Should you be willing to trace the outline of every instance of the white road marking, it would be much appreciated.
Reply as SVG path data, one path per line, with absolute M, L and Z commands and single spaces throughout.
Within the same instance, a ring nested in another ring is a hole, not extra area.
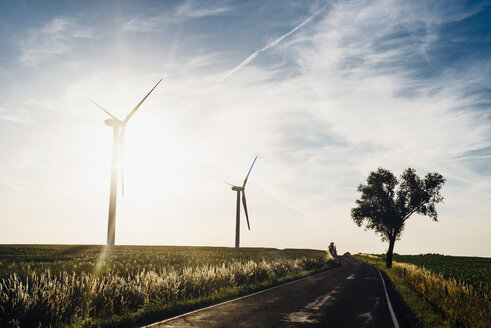
M 377 269 L 378 271 L 383 284 L 385 295 L 387 300 L 388 306 L 391 316 L 393 323 L 395 328 L 399 328 L 399 324 L 396 317 L 394 312 L 392 306 L 386 287 L 385 282 L 381 273 L 380 270 Z
M 360 314 L 359 315 L 360 317 L 365 318 L 367 322 L 370 322 L 373 318 L 372 314 L 370 313 L 372 312 L 368 312 Z
M 378 306 L 380 298 L 378 297 L 376 297 L 376 301 L 372 308 L 370 312 L 366 312 L 366 313 L 359 314 L 359 318 L 360 317 L 365 319 L 365 325 L 374 319 L 372 314 L 374 311 Z
M 306 307 L 313 310 L 319 310 L 331 297 L 332 292 L 328 294 L 327 295 L 318 297 L 315 301 L 307 305 Z
M 311 318 L 311 313 L 306 312 L 302 311 L 298 311 L 300 312 L 296 312 L 288 314 L 286 318 L 285 322 L 296 323 L 309 323 L 311 324 L 318 323 L 318 320 Z
M 332 295 L 338 292 L 339 288 L 337 285 L 330 293 L 318 297 L 312 302 L 305 306 L 302 310 L 288 314 L 286 317 L 285 322 L 300 323 L 316 323 L 319 321 L 313 317 L 318 313 L 311 311 L 317 311 L 326 304 L 328 300 L 330 300 Z
M 349 277 L 345 278 L 350 280 L 355 279 L 355 275 L 353 272 Z

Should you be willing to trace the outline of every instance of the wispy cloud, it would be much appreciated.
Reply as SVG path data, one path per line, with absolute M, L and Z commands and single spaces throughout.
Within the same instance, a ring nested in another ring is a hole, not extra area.
M 230 10 L 230 7 L 223 7 L 225 6 L 217 7 L 204 7 L 198 2 L 188 0 L 178 7 L 175 13 L 175 16 L 183 19 L 194 18 L 198 18 L 217 15 L 221 14 Z
M 219 15 L 227 12 L 232 9 L 228 6 L 211 6 L 207 3 L 192 0 L 188 0 L 171 10 L 160 10 L 156 15 L 155 11 L 143 13 L 132 18 L 123 25 L 123 29 L 127 31 L 142 32 L 153 32 L 162 30 L 166 24 L 173 23 L 183 22 L 187 20 Z
M 488 134 L 490 126 L 489 122 L 481 121 L 480 116 L 472 110 L 476 101 L 475 97 L 468 97 L 466 88 L 477 80 L 481 86 L 490 67 L 479 62 L 455 73 L 448 67 L 430 77 L 420 75 L 420 69 L 435 69 L 425 65 L 426 57 L 420 53 L 419 45 L 427 43 L 428 38 L 426 30 L 418 36 L 400 30 L 402 25 L 416 30 L 421 23 L 421 11 L 406 7 L 395 1 L 370 4 L 353 2 L 336 4 L 327 16 L 315 27 L 308 44 L 299 42 L 293 48 L 283 49 L 283 55 L 292 57 L 302 69 L 302 74 L 297 78 L 306 81 L 317 90 L 317 97 L 324 100 L 326 106 L 333 104 L 333 110 L 326 108 L 319 111 L 335 131 L 354 143 L 366 141 L 380 144 L 390 148 L 401 147 L 415 151 L 422 162 L 430 156 L 424 149 L 432 149 L 432 158 L 439 157 L 442 161 L 453 154 L 477 147 L 486 147 L 489 143 Z M 434 19 L 444 24 L 460 18 L 440 16 Z M 452 134 L 457 130 L 462 132 L 458 141 L 453 139 Z M 482 71 L 476 75 L 475 65 L 481 67 Z M 427 140 L 432 140 L 432 144 L 426 145 Z M 346 109 L 339 113 L 340 106 Z M 464 112 L 456 109 L 467 108 Z M 390 139 L 382 137 L 390 134 Z M 332 101 L 341 102 L 334 105 Z
M 34 29 L 30 30 L 25 38 L 19 41 L 20 49 L 20 54 L 19 59 L 25 66 L 35 66 L 44 61 L 67 52 L 74 46 L 74 43 L 81 40 L 93 38 L 95 34 L 91 28 L 82 26 L 75 18 L 58 17 L 53 19 L 46 25 L 38 29 Z
M 321 8 L 313 14 L 304 20 L 296 26 L 291 30 L 268 44 L 262 48 L 256 51 L 244 60 L 238 65 L 232 69 L 220 78 L 217 82 L 221 82 L 222 81 L 239 70 L 243 67 L 247 65 L 262 52 L 266 51 L 271 48 L 275 46 L 283 40 L 300 29 L 323 11 L 327 6 L 327 4 Z
M 16 111 L 12 110 L 8 110 L 0 107 L 0 121 L 4 121 L 16 123 L 21 124 L 32 124 L 33 122 L 26 111 L 22 109 L 17 109 Z

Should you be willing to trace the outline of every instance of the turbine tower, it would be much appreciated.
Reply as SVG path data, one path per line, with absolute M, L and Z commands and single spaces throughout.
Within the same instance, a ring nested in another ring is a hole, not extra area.
M 113 141 L 112 164 L 110 187 L 110 194 L 109 207 L 108 220 L 107 241 L 107 245 L 115 245 L 115 225 L 116 213 L 117 191 L 118 161 L 118 148 L 121 147 L 121 153 L 123 155 L 125 138 L 125 129 L 128 122 L 141 105 L 163 79 L 160 79 L 157 83 L 139 103 L 127 115 L 124 120 L 120 120 L 108 111 L 93 101 L 88 99 L 112 118 L 105 120 L 105 124 L 113 128 Z M 121 165 L 121 188 L 122 194 L 124 197 L 124 165 Z
M 250 231 L 250 227 L 247 208 L 245 192 L 245 187 L 252 169 L 258 156 L 256 156 L 245 178 L 242 186 L 238 186 L 227 183 L 228 185 L 232 186 L 232 190 L 237 192 L 236 215 L 236 229 L 235 244 L 235 248 L 239 248 L 240 244 L 240 210 L 241 192 L 242 194 L 242 202 L 244 209 L 246 217 L 248 228 Z

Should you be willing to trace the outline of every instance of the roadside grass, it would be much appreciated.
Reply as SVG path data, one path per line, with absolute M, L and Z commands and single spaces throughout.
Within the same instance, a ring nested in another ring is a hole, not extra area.
M 410 310 L 415 314 L 417 318 L 425 327 L 446 328 L 455 328 L 448 323 L 446 323 L 442 315 L 423 297 L 407 284 L 403 282 L 401 277 L 391 270 L 385 267 L 385 263 L 382 258 L 374 255 L 366 254 L 356 254 L 351 256 L 357 260 L 362 261 L 375 266 L 386 274 L 389 278 L 395 289 L 400 295 Z
M 353 256 L 356 259 L 374 265 L 388 276 L 394 286 L 395 290 L 400 294 L 406 304 L 421 322 L 427 327 L 456 327 L 483 328 L 491 326 L 491 305 L 489 293 L 475 291 L 471 286 L 453 279 L 444 279 L 441 274 L 437 274 L 411 264 L 394 262 L 391 269 L 385 268 L 385 263 L 382 257 L 368 254 L 358 254 Z M 406 277 L 404 282 L 402 278 L 404 269 L 406 269 Z
M 280 250 L 276 249 L 244 248 L 240 249 L 204 247 L 163 247 L 117 246 L 107 248 L 102 246 L 71 246 L 67 245 L 15 246 L 0 246 L 0 327 L 135 327 L 177 315 L 184 312 L 246 294 L 334 267 L 338 264 L 325 251 L 294 249 Z
M 246 295 L 263 290 L 318 273 L 331 269 L 339 265 L 337 262 L 333 261 L 318 269 L 290 274 L 275 280 L 270 280 L 245 286 L 223 288 L 208 296 L 165 304 L 153 303 L 148 304 L 135 312 L 128 312 L 121 315 L 115 315 L 109 318 L 97 319 L 89 319 L 79 323 L 69 326 L 73 328 L 121 328 L 138 327 L 167 319 L 188 312 Z

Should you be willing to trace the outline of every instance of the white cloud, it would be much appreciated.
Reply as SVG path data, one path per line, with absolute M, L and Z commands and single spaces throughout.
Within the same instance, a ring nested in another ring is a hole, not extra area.
M 217 15 L 221 14 L 230 10 L 230 7 L 202 7 L 199 1 L 198 2 L 189 0 L 184 2 L 181 6 L 178 7 L 175 13 L 175 16 L 185 19 L 192 18 L 198 18 Z
M 19 41 L 20 49 L 20 53 L 19 59 L 25 66 L 36 66 L 40 63 L 67 52 L 74 47 L 74 43 L 95 37 L 93 29 L 82 26 L 77 18 L 58 17 L 53 19 L 46 25 L 38 29 L 31 29 L 28 33 L 27 37 Z
M 162 30 L 166 25 L 176 23 L 181 23 L 187 20 L 219 15 L 227 12 L 231 10 L 231 8 L 226 6 L 208 6 L 199 1 L 187 0 L 173 10 L 171 11 L 161 11 L 155 14 L 155 11 L 143 13 L 132 18 L 123 25 L 123 29 L 127 31 L 144 32 L 154 32 Z
M 27 111 L 21 108 L 16 110 L 1 108 L 0 106 L 0 120 L 21 124 L 32 124 L 33 122 Z

